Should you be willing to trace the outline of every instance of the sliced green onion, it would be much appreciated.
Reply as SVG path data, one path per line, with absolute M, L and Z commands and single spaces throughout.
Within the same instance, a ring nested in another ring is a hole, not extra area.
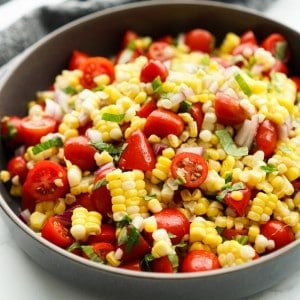
M 64 93 L 69 94 L 75 94 L 76 92 L 75 88 L 71 86 L 68 86 L 64 88 L 63 91 Z
M 177 269 L 179 265 L 179 260 L 177 254 L 170 254 L 169 253 L 168 258 L 171 264 L 173 269 Z
M 235 75 L 235 79 L 244 93 L 248 96 L 250 96 L 252 93 L 252 91 L 247 83 L 240 73 L 238 73 Z
M 225 152 L 229 155 L 231 155 L 237 157 L 248 155 L 248 148 L 246 147 L 237 147 L 236 144 L 234 144 L 233 140 L 230 134 L 226 129 L 221 129 L 223 130 L 218 130 L 217 129 L 216 134 L 219 139 L 221 145 Z
M 206 54 L 204 55 L 203 56 L 201 60 L 201 64 L 207 66 L 209 65 L 210 61 L 210 56 Z
M 102 120 L 114 122 L 119 122 L 123 120 L 125 116 L 125 113 L 121 114 L 115 114 L 107 113 L 103 113 L 102 118 Z
M 151 194 L 149 195 L 145 195 L 144 198 L 145 201 L 151 201 L 149 200 L 154 199 L 158 196 L 155 194 Z
M 81 249 L 81 244 L 79 242 L 75 242 L 71 244 L 66 250 L 69 252 L 71 252 L 77 249 Z
M 235 235 L 233 239 L 240 243 L 242 245 L 246 245 L 248 243 L 248 239 L 249 239 L 247 235 Z
M 123 151 L 123 147 L 116 147 L 110 144 L 103 142 L 97 142 L 91 141 L 91 145 L 97 149 L 98 150 L 102 152 L 102 151 L 106 151 L 111 155 L 118 155 Z
M 226 187 L 220 194 L 216 196 L 216 199 L 219 201 L 223 201 L 226 195 L 227 194 L 233 191 L 236 191 L 241 190 L 245 188 L 245 184 L 241 182 L 237 182 L 230 186 L 226 186 Z
M 158 93 L 161 94 L 162 90 L 162 82 L 160 76 L 157 76 L 152 82 L 151 84 L 153 91 Z
M 5 135 L 1 135 L 1 139 L 2 138 L 5 140 L 9 140 L 14 138 L 17 134 L 17 128 L 8 120 L 4 123 L 6 123 L 6 126 L 8 130 L 8 133 Z
M 192 103 L 189 101 L 186 100 L 182 102 L 181 101 L 179 111 L 183 113 L 186 112 L 188 112 L 192 106 Z
M 82 245 L 81 247 L 82 251 L 86 254 L 89 259 L 95 262 L 97 262 L 104 263 L 104 262 L 95 252 L 92 246 L 88 245 Z
M 128 254 L 131 251 L 135 244 L 136 245 L 139 241 L 139 237 L 140 235 L 138 229 L 133 225 L 129 225 L 129 230 L 128 239 L 126 245 L 125 250 Z
M 61 147 L 63 146 L 63 142 L 61 138 L 59 137 L 57 137 L 36 145 L 32 148 L 32 153 L 35 155 L 40 153 L 53 147 Z
M 107 181 L 104 177 L 103 179 L 97 181 L 95 185 L 94 183 L 93 190 L 93 191 L 98 189 L 99 188 L 103 186 L 106 186 L 108 182 Z
M 286 57 L 287 46 L 287 42 L 285 41 L 280 41 L 282 42 L 278 42 L 276 43 L 275 52 L 275 58 L 281 61 Z

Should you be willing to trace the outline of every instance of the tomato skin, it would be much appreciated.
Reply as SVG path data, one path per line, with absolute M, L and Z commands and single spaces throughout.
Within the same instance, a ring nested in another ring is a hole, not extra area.
M 158 60 L 162 62 L 172 59 L 174 55 L 174 51 L 170 44 L 166 42 L 162 41 L 156 41 L 151 44 L 148 51 L 148 58 L 154 60 Z
M 246 119 L 248 118 L 248 114 L 245 110 L 240 104 L 239 101 L 231 97 L 224 93 L 220 92 L 219 91 L 216 95 L 214 106 L 215 108 L 215 112 L 219 123 L 223 124 L 224 125 L 236 125 L 241 123 Z
M 72 207 L 81 206 L 85 207 L 88 211 L 96 211 L 96 207 L 95 207 L 94 203 L 91 198 L 91 194 L 89 193 L 81 193 L 77 195 L 76 196 L 76 200 L 73 204 L 72 202 Z
M 254 45 L 257 45 L 257 40 L 255 35 L 253 31 L 251 30 L 249 30 L 245 32 L 241 35 L 240 39 L 240 43 L 242 44 L 246 43 L 250 43 Z
M 259 124 L 256 135 L 255 140 L 256 145 L 258 149 L 263 151 L 266 158 L 273 154 L 274 151 L 276 147 L 278 139 L 278 135 L 277 126 L 271 121 L 266 119 L 261 123 Z
M 154 259 L 151 263 L 151 270 L 152 272 L 167 273 L 173 273 L 173 268 L 171 263 L 168 257 L 169 256 L 162 256 L 162 257 Z
M 74 241 L 73 237 L 71 235 L 66 227 L 54 216 L 46 220 L 41 232 L 42 237 L 56 245 L 62 248 L 66 248 L 70 246 Z
M 237 229 L 233 228 L 229 229 L 230 228 L 224 228 L 222 231 L 222 236 L 226 238 L 227 240 L 231 240 L 238 236 L 247 236 L 248 234 L 248 230 L 246 229 Z
M 98 234 L 89 236 L 87 242 L 88 244 L 92 244 L 100 242 L 106 242 L 111 244 L 114 245 L 116 244 L 116 230 L 114 226 L 109 224 L 103 223 L 101 225 L 101 232 Z
M 81 64 L 86 61 L 87 58 L 90 57 L 87 53 L 78 50 L 74 50 L 71 55 L 71 57 L 69 61 L 68 68 L 69 70 L 73 70 L 78 69 Z
M 241 192 L 243 196 L 244 197 L 240 200 L 234 200 L 231 196 L 231 192 L 227 193 L 224 198 L 224 203 L 228 204 L 227 205 L 235 210 L 239 216 L 241 216 L 245 215 L 246 210 L 248 206 L 251 196 L 251 192 L 250 188 L 246 187 L 243 189 L 239 190 L 239 192 Z
M 181 265 L 181 272 L 195 272 L 212 270 L 221 268 L 220 267 L 220 263 L 219 265 L 218 257 L 212 252 L 205 250 L 193 250 L 188 252 L 186 256 L 184 258 Z
M 185 181 L 182 186 L 193 188 L 199 187 L 205 180 L 207 176 L 208 172 L 208 166 L 206 160 L 201 155 L 193 153 L 187 152 L 183 152 L 175 155 L 172 161 L 171 166 L 171 172 L 174 179 L 184 176 Z
M 21 135 L 23 136 L 24 142 L 27 147 L 35 145 L 39 143 L 40 143 L 41 136 L 42 137 L 50 133 L 51 133 L 55 132 L 57 125 L 57 123 L 55 119 L 51 117 L 45 116 L 44 116 L 40 118 L 34 118 L 30 116 L 29 116 L 22 118 L 21 122 L 20 131 Z
M 7 165 L 7 169 L 12 177 L 17 175 L 18 177 L 19 175 L 19 181 L 21 184 L 24 183 L 28 173 L 27 162 L 23 156 L 15 156 L 9 160 Z
M 129 43 L 137 39 L 138 38 L 138 34 L 135 31 L 131 30 L 127 30 L 124 34 L 121 47 L 124 48 L 128 47 Z
M 186 216 L 177 209 L 175 208 L 165 208 L 159 212 L 154 214 L 157 224 L 157 228 L 161 229 L 165 229 L 168 233 L 170 233 L 175 236 L 170 238 L 173 245 L 175 245 L 179 243 L 185 235 L 189 234 L 189 231 L 190 223 Z
M 214 37 L 209 31 L 202 29 L 198 28 L 190 31 L 186 33 L 184 38 L 185 42 L 185 44 L 189 47 L 191 51 L 200 51 L 205 53 L 209 53 L 213 50 L 214 44 Z
M 295 82 L 297 89 L 298 93 L 300 90 L 300 77 L 298 76 L 292 76 L 291 79 Z
M 100 56 L 93 56 L 95 57 L 90 57 L 85 60 L 80 64 L 79 68 L 83 73 L 83 75 L 80 81 L 83 87 L 88 89 L 92 89 L 96 87 L 96 83 L 94 82 L 94 78 L 102 74 L 104 74 L 108 75 L 110 79 L 110 83 L 114 81 L 115 75 L 114 64 L 108 59 L 104 57 Z
M 76 136 L 78 137 L 73 137 L 67 140 L 64 144 L 64 154 L 66 159 L 70 161 L 72 162 L 70 163 L 77 165 L 80 169 L 85 170 L 94 171 L 97 166 L 94 157 L 96 150 L 91 144 L 90 146 L 89 139 L 85 136 Z
M 202 103 L 198 102 L 197 103 L 193 103 L 189 111 L 191 115 L 195 121 L 197 125 L 198 131 L 201 129 L 204 117 L 204 114 L 202 110 Z
M 236 56 L 237 55 L 241 55 L 247 58 L 248 58 L 253 55 L 255 51 L 258 47 L 257 45 L 250 42 L 246 42 L 248 43 L 242 43 L 235 47 L 232 52 L 232 55 Z M 245 55 L 246 54 L 248 55 Z
M 146 136 L 150 136 L 150 135 L 154 134 L 162 138 L 170 134 L 175 134 L 173 135 L 179 136 L 183 132 L 185 124 L 182 118 L 175 113 L 171 111 L 164 109 L 156 109 L 149 115 L 147 119 L 143 130 Z
M 131 261 L 124 263 L 123 263 L 118 267 L 125 269 L 136 271 L 142 271 L 140 260 L 131 260 Z
M 146 82 L 152 82 L 155 78 L 160 77 L 160 79 L 163 83 L 165 81 L 169 73 L 168 69 L 167 68 L 161 61 L 157 60 L 150 60 L 142 67 L 141 71 L 140 76 L 141 83 L 142 82 L 148 83 Z
M 120 157 L 118 164 L 119 167 L 124 170 L 131 170 L 136 169 L 144 171 L 148 171 L 152 170 L 155 166 L 156 160 L 153 150 L 147 138 L 144 133 L 140 130 L 136 130 L 128 137 L 127 141 L 127 145 Z
M 65 168 L 54 161 L 45 160 L 35 163 L 33 168 L 29 170 L 25 181 L 23 186 L 23 190 L 25 190 L 26 197 L 31 197 L 34 203 L 44 201 L 54 201 L 63 196 L 69 191 L 69 186 L 67 177 L 67 173 Z M 57 185 L 53 182 L 58 179 L 62 181 Z
M 137 110 L 137 115 L 142 118 L 147 118 L 151 112 L 158 108 L 157 107 L 155 99 L 152 97 L 151 97 L 145 102 L 144 102 L 139 110 L 138 112 Z
M 105 261 L 106 259 L 106 255 L 110 252 L 115 250 L 115 245 L 114 247 L 111 243 L 105 242 L 98 242 L 91 245 L 92 246 L 94 251 L 97 255 L 99 257 L 103 260 Z
M 287 43 L 287 42 L 284 36 L 278 33 L 273 33 L 268 36 L 262 41 L 261 46 L 266 50 L 270 52 L 274 57 L 279 59 L 277 56 L 277 49 L 276 49 L 279 43 Z M 285 50 L 284 57 L 280 58 L 281 61 L 285 63 L 288 61 L 290 54 L 290 52 L 288 48 L 286 49 Z
M 21 128 L 21 118 L 17 116 L 4 116 L 1 120 L 1 138 L 9 149 L 15 149 L 23 143 L 23 137 L 20 130 Z
M 261 226 L 261 234 L 265 236 L 268 240 L 273 240 L 275 244 L 275 246 L 271 251 L 281 248 L 286 245 L 294 241 L 295 237 L 291 227 L 284 223 L 278 220 L 271 220 Z

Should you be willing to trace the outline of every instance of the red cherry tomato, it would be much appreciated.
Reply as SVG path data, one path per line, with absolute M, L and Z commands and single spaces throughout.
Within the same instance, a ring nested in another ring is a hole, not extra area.
M 290 52 L 288 48 L 287 42 L 284 36 L 278 33 L 272 33 L 263 40 L 261 46 L 266 50 L 270 52 L 277 59 L 285 63 L 289 60 Z
M 237 55 L 241 55 L 245 57 L 246 58 L 248 58 L 253 55 L 255 51 L 258 47 L 257 45 L 250 42 L 246 42 L 248 43 L 242 43 L 235 47 L 232 52 L 232 55 L 236 56 Z
M 138 112 L 137 110 L 137 115 L 142 118 L 147 118 L 151 112 L 158 108 L 157 107 L 155 99 L 152 97 L 150 97 L 146 102 L 142 104 L 142 105 Z
M 29 170 L 23 187 L 26 191 L 26 196 L 30 197 L 34 203 L 44 201 L 54 201 L 61 197 L 64 197 L 69 190 L 69 186 L 68 182 L 66 169 L 64 167 L 53 161 L 44 160 L 36 163 L 33 168 Z
M 94 57 L 90 57 L 85 60 L 82 64 L 80 64 L 79 68 L 83 73 L 83 75 L 81 79 L 81 83 L 83 87 L 88 89 L 92 89 L 96 87 L 96 83 L 94 82 L 94 78 L 102 74 L 105 74 L 109 76 L 110 80 L 110 82 L 114 81 L 115 75 L 114 64 L 108 59 L 104 57 L 98 56 Z
M 72 202 L 72 207 L 78 206 L 79 205 L 84 207 L 89 211 L 96 211 L 96 207 L 95 207 L 94 203 L 91 198 L 91 194 L 89 193 L 81 193 L 77 195 L 76 196 L 76 200 L 73 204 Z
M 165 208 L 159 212 L 154 214 L 157 224 L 157 228 L 162 229 L 164 229 L 173 236 L 170 237 L 172 244 L 176 245 L 176 244 L 180 243 L 184 236 L 190 233 L 189 232 L 190 223 L 186 216 L 177 209 L 175 208 Z
M 246 118 L 247 120 L 248 114 L 246 110 L 242 107 L 237 99 L 231 97 L 224 93 L 220 92 L 219 91 L 216 95 L 214 106 L 215 108 L 215 113 L 217 117 L 219 123 L 223 124 L 224 125 L 236 125 L 242 123 Z
M 208 166 L 206 160 L 201 155 L 193 153 L 187 152 L 183 152 L 176 154 L 172 161 L 171 167 L 171 171 L 173 178 L 183 178 L 184 180 L 183 186 L 188 187 L 195 188 L 200 186 L 205 180 L 207 176 L 208 172 Z
M 246 43 L 250 43 L 254 45 L 257 45 L 257 42 L 256 37 L 253 31 L 251 30 L 245 32 L 241 35 L 240 39 L 240 43 L 242 44 Z
M 202 110 L 202 103 L 198 102 L 197 103 L 193 103 L 189 110 L 189 111 L 191 115 L 195 121 L 197 125 L 198 131 L 201 129 L 204 116 L 204 114 Z
M 125 243 L 119 246 L 122 250 L 123 252 L 122 261 L 126 263 L 130 261 L 138 260 L 142 259 L 145 255 L 151 251 L 151 248 L 148 243 L 144 238 L 144 237 L 139 234 L 136 241 L 130 248 L 131 249 L 127 249 L 128 245 L 128 241 Z M 129 225 L 127 228 L 127 233 L 129 237 L 132 229 Z
M 150 60 L 143 66 L 141 70 L 140 77 L 141 82 L 146 82 L 144 83 L 151 82 L 155 79 L 155 78 L 160 77 L 160 79 L 163 83 L 165 81 L 167 77 L 169 72 L 167 68 L 161 61 L 157 60 Z
M 267 75 L 270 75 L 270 73 L 275 72 L 280 72 L 286 74 L 288 74 L 288 68 L 285 63 L 279 60 L 276 60 L 275 62 L 269 71 L 269 74 Z
M 21 184 L 24 183 L 25 180 L 28 173 L 27 162 L 24 158 L 23 156 L 15 156 L 9 160 L 7 165 L 7 169 L 12 177 L 17 175 L 18 177 L 19 175 L 19 181 Z
M 31 146 L 40 143 L 41 136 L 42 137 L 50 133 L 55 132 L 57 125 L 57 123 L 55 119 L 51 117 L 46 116 L 40 117 L 34 117 L 28 116 L 23 118 L 22 119 L 20 128 L 20 132 L 23 137 L 24 142 L 26 146 Z
M 233 228 L 229 229 L 228 228 L 224 228 L 222 231 L 222 236 L 226 238 L 227 240 L 231 240 L 239 236 L 247 236 L 248 234 L 248 230 L 246 229 L 237 229 Z
M 85 136 L 76 136 L 78 137 L 73 137 L 67 140 L 64 145 L 64 152 L 65 158 L 70 161 L 72 162 L 70 163 L 77 165 L 80 169 L 85 170 L 93 171 L 97 166 L 94 157 L 96 150 L 91 144 L 90 146 L 89 139 Z
M 91 195 L 91 199 L 94 204 L 95 208 L 96 211 L 100 212 L 103 218 L 103 220 L 107 220 L 111 217 L 112 213 L 112 208 L 111 195 L 109 190 L 108 190 L 106 185 L 102 185 L 92 191 Z M 110 168 L 105 169 L 107 170 L 102 171 L 96 175 L 94 182 L 95 185 L 105 178 L 106 175 L 114 169 L 114 167 Z
M 70 246 L 74 241 L 73 237 L 71 235 L 66 227 L 54 216 L 55 217 L 50 217 L 45 223 L 42 229 L 41 233 L 42 237 L 56 245 L 62 248 L 66 248 Z
M 273 240 L 275 244 L 275 248 L 271 249 L 273 251 L 282 247 L 294 241 L 295 237 L 291 227 L 284 223 L 278 220 L 271 220 L 261 226 L 261 234 L 265 236 L 268 240 Z
M 169 43 L 162 41 L 156 41 L 151 44 L 148 50 L 148 57 L 149 59 L 158 60 L 162 62 L 168 60 L 172 59 L 174 55 L 174 51 L 172 47 Z
M 92 244 L 100 242 L 105 242 L 115 245 L 116 241 L 116 230 L 114 226 L 109 224 L 103 223 L 101 225 L 101 232 L 98 234 L 89 236 L 87 242 L 88 244 Z
M 106 255 L 110 252 L 115 250 L 115 245 L 114 247 L 111 243 L 105 242 L 98 242 L 91 245 L 94 251 L 100 259 L 104 260 L 105 262 L 106 258 Z
M 298 93 L 300 90 L 300 77 L 298 76 L 292 76 L 291 79 L 295 82 L 297 89 Z
M 162 138 L 170 134 L 174 134 L 174 135 L 178 136 L 182 133 L 184 129 L 184 125 L 185 125 L 183 120 L 180 116 L 173 112 L 165 109 L 156 109 L 149 115 L 147 119 L 143 130 L 146 136 L 150 136 L 150 135 L 154 134 Z
M 127 145 L 120 157 L 118 164 L 121 169 L 127 170 L 131 170 L 136 169 L 144 171 L 148 171 L 152 170 L 155 166 L 156 160 L 153 150 L 148 140 L 143 132 L 138 130 L 132 133 L 127 140 Z
M 276 147 L 278 139 L 278 135 L 277 126 L 271 121 L 266 119 L 263 122 L 259 124 L 256 135 L 255 140 L 256 145 L 258 149 L 263 151 L 265 156 L 265 158 L 269 157 L 274 151 Z
M 173 273 L 173 267 L 167 255 L 162 257 L 158 258 L 151 261 L 151 270 L 152 272 L 167 273 Z
M 118 267 L 125 269 L 136 271 L 142 271 L 140 260 L 134 260 L 124 263 L 123 263 Z
M 193 29 L 185 34 L 185 44 L 189 47 L 191 51 L 199 51 L 207 53 L 211 53 L 214 47 L 214 37 L 209 31 L 202 29 Z
M 11 149 L 15 149 L 23 143 L 23 137 L 20 130 L 21 126 L 21 118 L 17 116 L 6 116 L 1 119 L 1 139 L 4 141 L 5 145 Z
M 72 53 L 71 57 L 69 61 L 68 69 L 71 70 L 73 70 L 78 69 L 81 64 L 86 61 L 87 58 L 90 57 L 88 54 L 78 50 L 74 50 Z
M 128 47 L 130 43 L 138 38 L 138 34 L 134 31 L 130 30 L 127 30 L 124 35 L 123 38 L 121 47 L 124 48 Z
M 242 193 L 242 199 L 240 200 L 236 200 L 232 198 L 232 192 L 228 192 L 225 196 L 224 199 L 224 203 L 228 204 L 227 205 L 235 210 L 239 216 L 243 216 L 245 213 L 249 203 L 251 196 L 251 190 L 247 187 L 245 187 L 245 188 L 238 191 Z
M 187 253 L 187 254 L 184 258 L 181 265 L 181 271 L 184 272 L 195 272 L 212 270 L 221 268 L 220 267 L 220 263 L 219 265 L 218 257 L 212 252 L 205 250 L 192 250 Z

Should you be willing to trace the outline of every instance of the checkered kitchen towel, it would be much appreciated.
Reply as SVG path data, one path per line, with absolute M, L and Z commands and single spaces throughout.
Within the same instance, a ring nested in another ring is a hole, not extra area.
M 29 12 L 4 29 L 0 30 L 0 67 L 6 64 L 19 53 L 48 33 L 61 26 L 75 19 L 96 11 L 98 11 L 109 7 L 132 2 L 137 2 L 142 0 L 67 0 L 55 5 L 49 0 L 49 5 L 45 4 Z M 223 2 L 239 4 L 259 10 L 263 10 L 272 0 L 223 0 Z M 5 5 L 18 0 L 0 0 L 0 9 Z M 22 1 L 22 5 L 26 5 L 26 1 Z M 48 1 L 43 1 L 44 3 Z

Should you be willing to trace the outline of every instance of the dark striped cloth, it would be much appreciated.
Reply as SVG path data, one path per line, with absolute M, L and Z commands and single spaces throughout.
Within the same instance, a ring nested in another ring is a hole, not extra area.
M 71 21 L 88 14 L 97 11 L 110 7 L 131 2 L 137 2 L 142 0 L 67 0 L 57 5 L 45 5 L 29 12 L 8 27 L 0 31 L 0 67 L 4 65 L 22 51 L 48 33 L 61 26 Z M 223 0 L 223 2 L 239 4 L 259 10 L 265 9 L 267 5 L 273 1 L 271 0 Z M 14 0 L 0 0 L 0 10 L 2 4 Z

